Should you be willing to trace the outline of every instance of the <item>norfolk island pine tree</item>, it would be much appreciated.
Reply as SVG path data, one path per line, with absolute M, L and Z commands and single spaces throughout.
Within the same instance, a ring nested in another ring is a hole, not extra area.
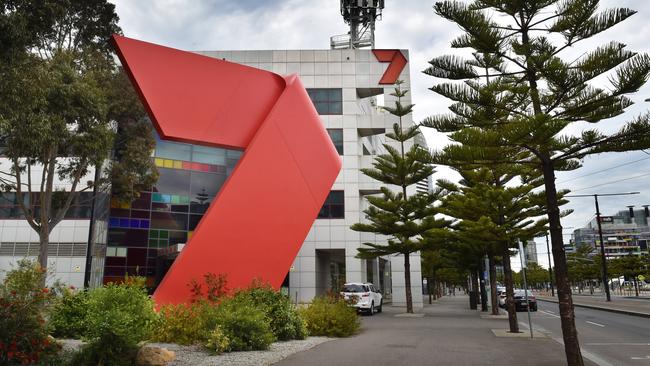
M 386 185 L 380 188 L 381 195 L 371 195 L 365 196 L 371 206 L 364 211 L 368 223 L 358 223 L 351 226 L 352 230 L 379 234 L 386 237 L 386 243 L 363 243 L 364 247 L 358 249 L 357 258 L 369 259 L 391 255 L 403 255 L 404 259 L 406 303 L 407 313 L 413 313 L 410 266 L 410 254 L 419 252 L 432 244 L 433 238 L 443 234 L 446 221 L 434 217 L 437 212 L 434 202 L 438 199 L 439 191 L 408 194 L 407 189 L 433 174 L 434 170 L 431 164 L 431 158 L 428 150 L 414 141 L 420 133 L 418 124 L 404 128 L 402 118 L 412 112 L 413 104 L 402 104 L 402 99 L 408 92 L 401 88 L 402 81 L 397 81 L 394 92 L 390 94 L 396 98 L 394 107 L 382 107 L 389 113 L 397 117 L 397 122 L 393 124 L 392 132 L 387 132 L 386 137 L 396 143 L 383 143 L 387 153 L 376 157 L 371 169 L 361 169 L 364 174 Z M 407 150 L 407 144 L 413 144 Z
M 510 113 L 506 124 L 502 119 L 494 130 L 486 131 L 470 119 L 463 117 L 463 105 L 479 103 L 476 91 L 486 87 L 474 81 L 479 76 L 472 64 L 458 57 L 442 56 L 432 60 L 430 75 L 455 80 L 465 80 L 464 84 L 439 84 L 431 89 L 458 102 L 451 116 L 438 116 L 430 121 L 429 126 L 467 136 L 484 134 L 483 147 L 503 146 L 512 149 L 512 154 L 500 159 L 499 163 L 530 165 L 539 170 L 544 178 L 549 222 L 563 335 L 568 365 L 583 365 L 575 324 L 571 294 L 568 282 L 555 177 L 555 171 L 577 169 L 585 156 L 607 152 L 630 151 L 650 147 L 650 126 L 647 116 L 638 117 L 627 123 L 617 132 L 607 135 L 595 129 L 584 129 L 580 135 L 563 134 L 564 128 L 579 122 L 596 123 L 622 114 L 632 103 L 625 95 L 637 91 L 645 83 L 650 72 L 650 57 L 626 50 L 623 44 L 612 42 L 585 53 L 577 59 L 563 60 L 565 50 L 610 28 L 636 13 L 632 10 L 623 8 L 598 11 L 599 0 L 543 0 L 515 1 L 477 0 L 468 5 L 453 1 L 439 2 L 433 7 L 437 14 L 457 24 L 465 33 L 451 42 L 454 48 L 467 48 L 499 59 L 498 67 L 490 69 L 491 89 L 499 96 L 494 106 Z M 601 75 L 609 75 L 609 89 L 593 87 L 593 79 Z

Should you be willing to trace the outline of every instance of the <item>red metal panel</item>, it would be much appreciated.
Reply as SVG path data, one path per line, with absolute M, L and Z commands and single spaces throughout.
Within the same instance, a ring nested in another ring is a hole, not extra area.
M 285 87 L 285 83 L 282 77 L 273 73 L 213 58 L 115 35 L 114 40 L 118 54 L 162 138 L 184 142 L 239 148 L 246 147 L 264 119 L 276 102 Z
M 383 75 L 378 84 L 394 84 L 398 79 L 407 62 L 407 60 L 400 50 L 383 50 L 373 49 L 372 51 L 378 61 L 383 62 L 390 62 L 389 66 Z
M 254 278 L 262 279 L 279 288 L 322 205 L 341 167 L 341 161 L 304 88 L 295 75 L 284 78 L 272 73 L 198 55 L 116 36 L 115 41 L 122 63 L 127 66 L 131 77 L 164 138 L 204 144 L 245 148 L 244 154 L 197 227 L 191 239 L 177 258 L 154 294 L 157 304 L 188 302 L 190 295 L 188 284 L 193 278 L 200 281 L 205 273 L 227 273 L 229 288 L 246 287 Z

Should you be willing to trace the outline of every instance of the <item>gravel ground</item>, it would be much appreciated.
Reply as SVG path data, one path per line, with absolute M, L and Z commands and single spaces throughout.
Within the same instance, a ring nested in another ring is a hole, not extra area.
M 183 346 L 175 344 L 161 343 L 150 343 L 150 345 L 166 348 L 171 351 L 175 351 L 175 359 L 167 366 L 203 366 L 224 365 L 247 366 L 261 366 L 270 365 L 283 359 L 295 353 L 307 350 L 332 339 L 325 337 L 310 337 L 305 340 L 295 340 L 283 342 L 276 342 L 271 345 L 269 350 L 265 351 L 235 352 L 218 355 L 212 355 L 199 346 Z

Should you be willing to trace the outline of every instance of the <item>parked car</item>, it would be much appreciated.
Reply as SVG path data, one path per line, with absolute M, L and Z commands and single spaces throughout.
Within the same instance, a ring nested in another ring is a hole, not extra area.
M 516 289 L 514 292 L 516 311 L 526 311 L 528 306 L 530 307 L 530 311 L 537 311 L 537 302 L 535 297 L 529 289 L 528 292 L 528 304 L 526 301 L 525 294 L 526 296 L 525 290 L 521 289 Z
M 497 286 L 497 290 L 498 306 L 502 308 L 504 308 L 506 307 L 505 303 L 506 297 L 506 290 L 505 286 Z
M 380 291 L 371 283 L 345 283 L 340 294 L 353 305 L 357 310 L 366 312 L 370 315 L 372 315 L 376 312 L 378 313 L 382 312 L 383 301 L 383 297 Z

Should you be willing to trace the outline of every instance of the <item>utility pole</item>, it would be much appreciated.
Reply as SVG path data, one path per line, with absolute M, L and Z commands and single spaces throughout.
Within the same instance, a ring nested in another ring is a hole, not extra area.
M 549 269 L 549 277 L 552 296 L 552 297 L 556 296 L 554 294 L 553 273 L 551 262 L 550 252 L 549 243 L 548 233 L 547 231 L 545 236 L 546 238 L 547 253 Z
M 594 197 L 595 203 L 598 231 L 600 243 L 601 267 L 601 272 L 603 285 L 605 289 L 606 297 L 606 301 L 610 303 L 611 298 L 608 280 L 607 265 L 602 231 L 601 218 L 601 214 L 599 208 L 598 196 L 609 196 L 632 195 L 641 193 L 639 192 L 628 192 L 626 193 L 620 193 L 598 194 L 576 195 L 568 195 L 564 197 Z

